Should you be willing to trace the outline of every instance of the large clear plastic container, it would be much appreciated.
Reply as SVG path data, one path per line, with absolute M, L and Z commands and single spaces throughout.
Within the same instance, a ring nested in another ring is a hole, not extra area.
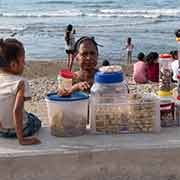
M 159 99 L 154 96 L 146 96 L 131 98 L 130 99 L 127 92 L 127 87 L 123 80 L 123 74 L 121 73 L 118 75 L 113 73 L 111 74 L 102 74 L 101 72 L 96 74 L 95 79 L 95 83 L 91 89 L 90 106 L 90 126 L 93 133 L 112 134 L 126 133 L 149 132 L 160 132 L 160 108 Z
M 92 132 L 96 132 L 98 127 L 98 123 L 101 124 L 101 119 L 104 118 L 109 119 L 110 112 L 114 105 L 121 103 L 125 103 L 126 105 L 124 108 L 127 106 L 127 96 L 128 92 L 127 85 L 124 83 L 123 78 L 123 73 L 121 72 L 115 72 L 109 73 L 101 72 L 97 72 L 95 76 L 95 82 L 92 87 L 91 89 L 90 106 L 90 125 Z M 106 122 L 102 122 L 104 126 Z M 104 112 L 104 114 L 100 113 Z M 106 110 L 107 113 L 105 113 Z
M 52 135 L 65 137 L 68 136 L 76 136 L 83 135 L 86 131 L 86 127 L 88 115 L 88 97 L 89 96 L 84 93 L 80 92 L 76 92 L 69 96 L 64 97 L 58 96 L 54 93 L 50 94 L 46 97 L 46 101 L 48 109 L 48 114 L 49 124 L 51 132 Z
M 171 71 L 172 56 L 169 54 L 161 54 L 159 55 L 160 69 L 160 75 L 159 92 L 159 96 L 169 96 L 173 95 L 171 93 L 171 79 L 172 69 Z

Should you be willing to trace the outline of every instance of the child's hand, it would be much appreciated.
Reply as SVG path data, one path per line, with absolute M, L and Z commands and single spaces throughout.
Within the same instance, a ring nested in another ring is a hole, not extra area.
M 41 143 L 41 142 L 38 138 L 34 137 L 30 137 L 32 138 L 24 138 L 21 140 L 19 140 L 19 143 L 22 145 L 36 145 Z

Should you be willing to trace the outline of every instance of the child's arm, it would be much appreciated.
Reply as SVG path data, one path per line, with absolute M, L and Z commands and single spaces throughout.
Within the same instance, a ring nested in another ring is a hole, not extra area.
M 19 141 L 20 144 L 22 145 L 26 145 L 39 144 L 40 142 L 41 141 L 34 137 L 28 138 L 24 138 L 23 135 L 23 119 L 24 103 L 24 83 L 22 80 L 19 84 L 19 85 L 16 96 L 15 103 L 13 111 L 13 119 L 16 125 L 15 128 L 16 126 L 16 131 L 17 137 Z

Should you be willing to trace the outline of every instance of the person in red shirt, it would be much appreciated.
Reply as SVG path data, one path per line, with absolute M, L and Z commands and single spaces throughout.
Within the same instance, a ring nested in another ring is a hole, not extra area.
M 145 57 L 144 53 L 140 52 L 137 57 L 138 59 L 138 60 L 135 64 L 134 62 L 133 69 L 133 80 L 137 83 L 147 83 L 147 74 L 146 76 L 147 70 L 146 71 L 147 66 L 146 68 L 147 64 L 145 62 Z
M 153 82 L 159 82 L 159 61 L 158 63 L 159 56 L 157 52 L 151 52 L 147 55 L 146 59 L 147 67 L 147 80 Z

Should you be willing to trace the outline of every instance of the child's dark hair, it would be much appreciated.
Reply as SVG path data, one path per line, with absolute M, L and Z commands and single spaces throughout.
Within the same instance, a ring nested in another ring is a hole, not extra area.
M 20 57 L 24 52 L 24 48 L 22 43 L 16 39 L 12 38 L 8 39 L 4 39 L 6 40 L 0 39 L 0 57 L 1 55 L 0 62 L 0 67 L 6 67 L 8 66 L 13 62 L 19 63 L 18 62 L 19 55 Z
M 170 55 L 171 54 L 173 59 L 177 59 L 178 55 L 178 51 L 176 50 L 172 51 L 170 51 Z
M 97 48 L 98 44 L 96 42 L 94 37 L 82 36 L 84 37 L 82 37 L 76 41 L 74 48 L 74 52 L 77 53 L 78 53 L 80 45 L 84 42 L 88 40 L 89 41 L 91 41 L 94 45 L 97 51 L 98 54 L 98 46 Z
M 70 34 L 73 28 L 74 27 L 70 24 L 66 27 L 65 36 L 65 41 L 66 39 L 68 46 L 69 44 L 70 38 Z
M 151 65 L 154 64 L 154 60 L 155 60 L 159 58 L 159 54 L 156 52 L 151 52 L 146 56 L 146 60 L 147 64 Z
M 131 42 L 132 38 L 130 37 L 128 37 L 127 42 L 129 45 Z
M 104 60 L 102 63 L 102 66 L 109 66 L 110 64 L 108 60 Z
M 142 52 L 140 52 L 137 56 L 138 60 L 143 61 L 145 60 L 145 54 Z

